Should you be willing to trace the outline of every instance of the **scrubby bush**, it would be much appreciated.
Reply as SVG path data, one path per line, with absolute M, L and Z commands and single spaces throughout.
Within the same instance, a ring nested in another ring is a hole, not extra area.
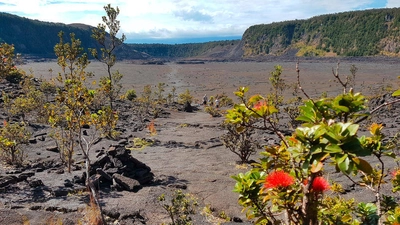
M 133 89 L 129 89 L 131 90 L 127 90 L 125 94 L 125 98 L 129 100 L 129 101 L 133 101 L 137 96 L 136 91 Z
M 54 82 L 53 81 L 41 80 L 41 84 L 40 85 L 39 90 L 45 95 L 46 101 L 49 101 L 49 97 L 56 94 L 57 88 Z
M 167 211 L 170 218 L 172 222 L 167 224 L 174 225 L 192 225 L 192 220 L 191 215 L 195 213 L 198 206 L 197 199 L 192 196 L 193 195 L 183 193 L 182 190 L 176 190 L 171 196 L 167 196 L 164 194 L 157 199 L 162 203 L 162 207 Z
M 212 106 L 208 106 L 204 108 L 204 111 L 209 114 L 213 117 L 218 117 L 222 116 L 222 113 L 216 108 Z
M 162 110 L 161 104 L 158 102 L 156 94 L 152 91 L 151 85 L 145 85 L 143 89 L 143 91 L 141 95 L 133 100 L 134 110 L 133 110 L 135 114 L 138 118 L 141 123 L 144 123 L 146 118 L 150 117 L 155 118 L 153 119 L 158 118 Z
M 13 83 L 18 84 L 23 78 L 25 74 L 23 71 L 18 69 L 15 64 L 15 56 L 14 51 L 15 49 L 13 45 L 10 45 L 6 43 L 1 43 L 0 46 L 0 79 L 4 79 L 11 83 Z
M 219 103 L 219 107 L 232 106 L 233 106 L 234 103 L 232 99 L 227 96 L 226 93 L 224 93 L 217 95 L 218 97 Z M 211 101 L 211 98 L 210 99 Z
M 221 139 L 225 147 L 226 147 L 240 158 L 240 163 L 249 163 L 250 156 L 256 154 L 257 150 L 261 148 L 260 143 L 256 139 L 252 138 L 255 131 L 255 129 L 249 125 L 253 122 L 249 122 L 246 126 L 242 126 L 243 129 L 238 130 L 238 125 L 226 123 L 225 122 L 224 127 L 227 133 L 221 136 Z
M 26 155 L 24 153 L 22 146 L 23 144 L 27 144 L 29 139 L 31 135 L 27 129 L 24 123 L 9 123 L 4 120 L 3 126 L 0 130 L 0 153 L 2 160 L 9 164 L 16 165 L 22 165 L 24 159 Z
M 179 94 L 178 98 L 178 102 L 181 104 L 185 104 L 187 103 L 191 104 L 193 101 L 194 97 L 193 97 L 188 89 L 186 89 L 184 93 Z

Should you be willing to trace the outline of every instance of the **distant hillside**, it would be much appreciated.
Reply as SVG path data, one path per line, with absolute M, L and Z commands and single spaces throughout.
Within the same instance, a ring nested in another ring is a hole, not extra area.
M 240 40 L 228 40 L 224 41 L 217 41 L 202 43 L 178 44 L 127 44 L 134 49 L 140 52 L 144 52 L 154 57 L 161 58 L 176 58 L 195 57 L 226 58 L 237 58 L 242 56 L 242 53 L 239 48 L 239 54 L 237 54 L 237 47 L 240 43 Z
M 400 56 L 400 8 L 394 8 L 392 9 L 380 9 L 348 12 L 318 16 L 305 20 L 288 21 L 263 25 L 258 25 L 252 26 L 245 31 L 242 40 L 244 57 L 266 55 L 279 55 L 284 53 L 291 49 L 297 49 L 297 56 L 364 56 L 379 55 Z
M 0 13 L 0 43 L 5 42 L 9 44 L 14 44 L 16 53 L 21 53 L 25 55 L 36 55 L 42 57 L 46 57 L 55 58 L 54 47 L 59 41 L 58 32 L 63 31 L 67 36 L 71 33 L 75 33 L 76 38 L 80 39 L 84 48 L 94 48 L 98 47 L 96 41 L 91 38 L 91 27 L 83 24 L 74 24 L 68 25 L 60 23 L 52 23 L 29 19 L 6 13 Z M 147 56 L 132 49 L 129 46 L 125 45 L 118 49 L 118 55 L 121 57 L 137 58 L 141 59 L 147 57 Z
M 242 40 L 208 42 L 204 43 L 180 44 L 171 45 L 167 44 L 125 44 L 118 49 L 118 59 L 170 58 L 199 57 L 222 59 L 237 59 L 271 55 L 308 56 L 372 56 L 377 55 L 400 56 L 400 7 L 391 9 L 379 9 L 323 15 L 304 20 L 299 20 L 280 22 L 269 24 L 255 25 L 248 28 L 243 35 Z M 0 41 L 15 45 L 16 53 L 33 54 L 44 56 L 54 57 L 53 48 L 58 41 L 57 33 L 62 30 L 67 34 L 74 32 L 85 48 L 93 48 L 97 46 L 95 41 L 91 37 L 91 27 L 83 24 L 75 24 L 67 25 L 59 23 L 51 23 L 28 19 L 5 13 L 0 13 Z

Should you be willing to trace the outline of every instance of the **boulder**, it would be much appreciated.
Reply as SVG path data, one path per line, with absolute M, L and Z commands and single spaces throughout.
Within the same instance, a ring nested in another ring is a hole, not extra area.
M 43 186 L 45 185 L 43 183 L 42 180 L 38 179 L 29 179 L 28 182 L 29 186 L 33 188 Z
M 18 182 L 18 178 L 15 176 L 9 175 L 11 176 L 1 177 L 0 178 L 0 187 L 5 187 L 10 184 L 14 184 Z
M 187 101 L 184 106 L 184 111 L 187 112 L 193 112 L 193 108 L 189 102 Z
M 114 173 L 113 178 L 115 181 L 117 183 L 125 189 L 125 190 L 130 191 L 138 191 L 142 187 L 140 183 L 136 180 L 119 174 L 115 174 Z
M 59 152 L 59 150 L 57 146 L 48 146 L 50 147 L 46 147 L 47 152 L 48 151 L 55 152 Z
M 35 138 L 30 138 L 29 141 L 30 144 L 36 144 L 37 143 L 37 139 Z

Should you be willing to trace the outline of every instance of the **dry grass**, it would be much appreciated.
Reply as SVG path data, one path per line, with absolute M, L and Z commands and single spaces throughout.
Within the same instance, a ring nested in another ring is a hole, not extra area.
M 84 213 L 85 214 L 84 223 L 84 224 L 93 225 L 102 225 L 101 213 L 98 207 L 95 203 L 93 199 L 92 201 L 91 199 L 90 204 L 86 209 Z
M 157 129 L 156 131 L 154 120 L 153 120 L 147 125 L 147 129 L 149 130 L 151 136 L 153 136 L 157 135 Z

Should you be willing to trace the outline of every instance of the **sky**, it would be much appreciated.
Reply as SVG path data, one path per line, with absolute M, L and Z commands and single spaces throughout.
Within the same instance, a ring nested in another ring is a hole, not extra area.
M 307 19 L 318 15 L 349 11 L 377 8 L 385 8 L 400 7 L 400 0 L 84 0 L 0 0 L 0 12 L 5 12 L 32 19 L 51 22 L 58 22 L 67 24 L 74 23 L 82 23 L 95 26 L 102 22 L 101 18 L 105 15 L 104 6 L 108 4 L 121 10 L 117 19 L 120 20 L 121 32 L 125 34 L 129 43 L 166 43 L 171 44 L 189 42 L 202 42 L 216 40 L 240 39 L 245 30 L 252 25 L 299 19 Z

